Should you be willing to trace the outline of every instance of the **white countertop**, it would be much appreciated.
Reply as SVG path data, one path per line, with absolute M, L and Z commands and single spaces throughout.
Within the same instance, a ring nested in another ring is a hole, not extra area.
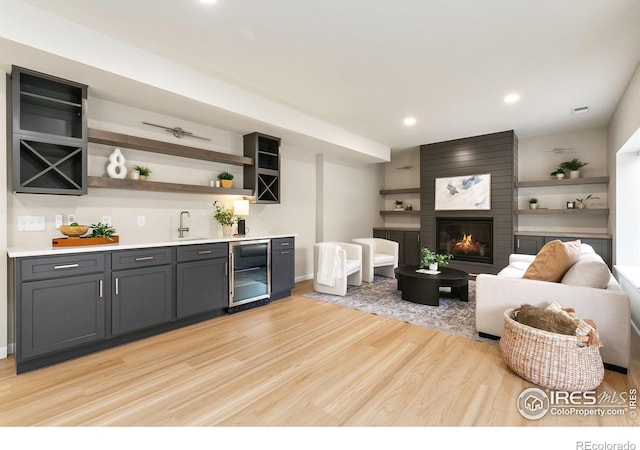
M 246 235 L 242 237 L 200 238 L 185 238 L 168 241 L 140 242 L 125 242 L 121 236 L 119 238 L 120 242 L 116 244 L 80 246 L 74 247 L 52 248 L 8 248 L 7 253 L 10 258 L 55 255 L 107 251 L 114 251 L 131 249 L 172 246 L 189 245 L 230 242 L 280 238 L 295 237 L 297 234 L 283 234 L 279 235 Z

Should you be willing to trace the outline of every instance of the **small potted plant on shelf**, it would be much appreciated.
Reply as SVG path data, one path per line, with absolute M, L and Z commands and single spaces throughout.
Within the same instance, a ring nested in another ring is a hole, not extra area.
M 218 222 L 222 226 L 223 236 L 228 237 L 232 235 L 232 226 L 237 222 L 238 218 L 234 215 L 232 210 L 227 208 L 222 204 L 216 200 L 213 204 L 214 208 L 215 208 L 214 217 Z
M 538 206 L 538 202 L 537 198 L 531 198 L 529 201 L 529 208 L 532 209 L 537 209 Z
M 550 173 L 551 176 L 557 178 L 555 179 L 561 180 L 563 179 L 570 174 L 570 170 L 568 168 L 564 167 L 561 166 L 556 169 Z
M 599 197 L 594 196 L 591 194 L 590 194 L 583 198 L 577 198 L 576 201 L 576 207 L 579 209 L 584 209 L 587 207 L 586 206 L 585 202 L 590 199 L 599 199 Z
M 420 268 L 427 268 L 434 271 L 438 270 L 439 265 L 443 266 L 448 264 L 450 259 L 454 259 L 452 254 L 441 254 L 434 252 L 429 249 L 425 247 L 421 249 L 421 261 Z
M 575 158 L 570 161 L 563 162 L 560 167 L 569 170 L 569 176 L 571 179 L 580 178 L 580 169 L 589 163 L 583 162 L 576 158 Z
M 394 205 L 395 203 L 395 210 L 404 210 L 404 202 L 401 200 L 395 200 Z
M 229 172 L 225 171 L 226 172 L 223 172 L 218 175 L 218 179 L 220 180 L 221 187 L 226 188 L 231 188 L 232 186 L 232 181 L 234 177 L 234 175 Z
M 134 169 L 139 175 L 138 179 L 141 180 L 146 180 L 146 178 L 151 172 L 151 171 L 148 167 L 136 165 L 135 167 L 134 165 Z

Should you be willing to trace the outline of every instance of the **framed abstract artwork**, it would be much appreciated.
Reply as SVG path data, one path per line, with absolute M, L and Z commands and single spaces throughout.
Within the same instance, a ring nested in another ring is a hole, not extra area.
M 438 178 L 435 179 L 435 210 L 491 210 L 491 174 L 476 175 Z

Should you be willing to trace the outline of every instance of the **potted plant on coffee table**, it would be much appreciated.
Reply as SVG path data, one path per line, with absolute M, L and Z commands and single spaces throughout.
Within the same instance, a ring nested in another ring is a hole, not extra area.
M 439 265 L 444 266 L 448 264 L 449 260 L 453 259 L 453 254 L 442 254 L 434 252 L 429 249 L 425 247 L 421 249 L 421 261 L 420 268 L 426 268 L 433 271 L 437 271 Z

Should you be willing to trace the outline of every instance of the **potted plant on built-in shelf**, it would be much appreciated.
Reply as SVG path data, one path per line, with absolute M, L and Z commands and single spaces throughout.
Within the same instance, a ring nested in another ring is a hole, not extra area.
M 395 200 L 394 204 L 395 206 L 395 210 L 404 210 L 404 201 L 400 200 Z
M 555 179 L 561 180 L 563 179 L 570 174 L 570 170 L 568 168 L 564 167 L 558 167 L 558 168 L 551 172 L 550 174 L 551 176 L 557 178 Z
M 136 165 L 135 167 L 134 165 L 134 169 L 139 175 L 139 180 L 146 180 L 146 178 L 151 172 L 151 171 L 148 167 Z
M 584 209 L 587 207 L 586 206 L 585 202 L 590 199 L 599 199 L 599 197 L 594 196 L 591 194 L 590 194 L 583 198 L 577 198 L 576 201 L 576 207 L 579 209 Z
M 440 254 L 432 251 L 425 247 L 421 249 L 421 262 L 420 267 L 424 269 L 427 268 L 428 270 L 437 271 L 439 264 L 443 266 L 448 264 L 450 259 L 454 259 L 452 254 Z
M 575 158 L 570 161 L 563 162 L 560 166 L 562 168 L 566 168 L 569 172 L 569 176 L 571 179 L 580 178 L 580 169 L 588 164 L 588 163 L 583 162 L 576 158 Z
M 234 215 L 232 210 L 227 208 L 222 204 L 216 200 L 213 204 L 214 208 L 215 208 L 214 217 L 222 226 L 223 236 L 227 237 L 232 235 L 232 226 L 237 222 L 238 218 Z
M 532 209 L 537 209 L 538 206 L 538 202 L 537 198 L 531 198 L 529 201 L 529 208 Z
M 231 188 L 232 186 L 232 181 L 234 177 L 234 175 L 229 172 L 225 171 L 226 172 L 223 172 L 218 175 L 218 179 L 220 180 L 221 187 L 226 188 Z

